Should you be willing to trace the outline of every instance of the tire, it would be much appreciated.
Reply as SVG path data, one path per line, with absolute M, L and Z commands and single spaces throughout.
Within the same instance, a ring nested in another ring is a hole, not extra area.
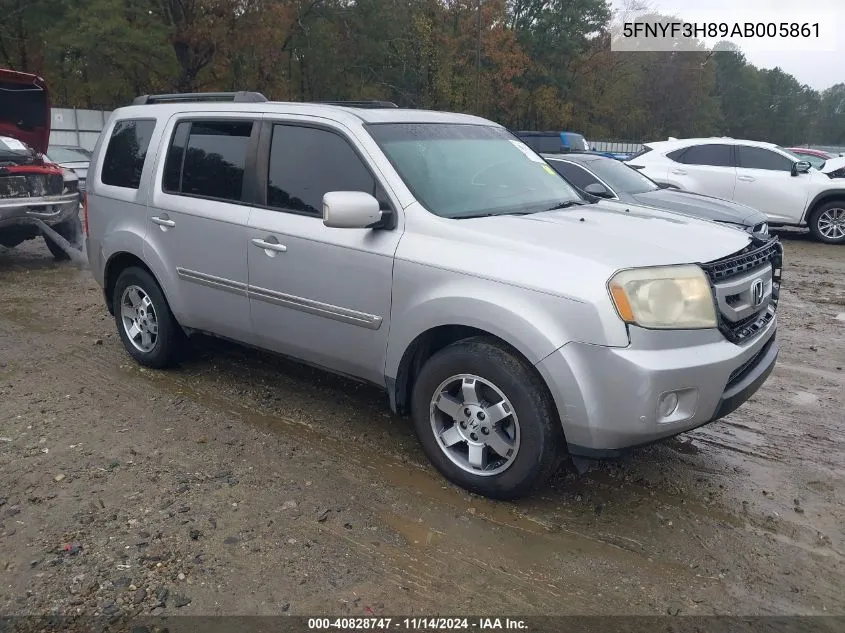
M 472 492 L 495 499 L 515 499 L 526 495 L 543 485 L 565 457 L 565 444 L 562 430 L 553 401 L 545 385 L 532 367 L 503 344 L 487 337 L 474 337 L 450 345 L 433 355 L 422 368 L 413 387 L 411 412 L 417 434 L 428 459 L 449 481 Z M 461 396 L 464 385 L 473 388 L 478 406 Z M 498 423 L 491 425 L 491 420 L 504 415 Z M 456 412 L 456 417 L 449 416 L 443 409 Z M 475 466 L 469 462 L 474 448 Z M 501 449 L 498 454 L 489 444 Z M 477 467 L 480 462 L 487 474 Z M 485 459 L 479 462 L 479 453 Z M 510 448 L 510 455 L 503 454 Z
M 82 224 L 77 212 L 73 217 L 53 227 L 54 230 L 74 247 L 81 245 L 82 239 Z M 44 238 L 45 243 L 55 260 L 60 261 L 65 261 L 71 258 L 65 250 L 50 238 L 45 235 Z
M 813 212 L 809 220 L 809 228 L 811 233 L 815 239 L 821 242 L 831 244 L 845 244 L 845 200 L 833 200 L 835 201 L 826 202 Z
M 130 267 L 121 272 L 116 282 L 112 297 L 115 320 L 120 337 L 128 353 L 141 365 L 159 369 L 171 366 L 178 361 L 183 350 L 185 335 L 173 316 L 168 304 L 159 285 L 150 273 L 138 267 Z M 130 331 L 139 333 L 130 337 Z M 133 321 L 136 329 L 132 329 Z

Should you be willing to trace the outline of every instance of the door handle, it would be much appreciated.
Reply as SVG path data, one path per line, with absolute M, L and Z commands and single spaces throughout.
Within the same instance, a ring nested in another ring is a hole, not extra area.
M 168 219 L 170 218 L 164 217 L 153 216 L 151 219 L 154 223 L 162 227 L 162 230 L 166 230 L 166 228 L 171 228 L 175 227 L 175 221 Z
M 672 174 L 679 175 L 687 175 L 687 171 L 685 170 L 679 169 L 675 169 L 671 171 Z
M 258 238 L 251 239 L 251 243 L 255 246 L 267 251 L 274 252 L 286 252 L 287 248 L 286 246 L 277 242 L 269 242 Z M 269 252 L 266 254 L 273 256 Z
M 740 181 L 747 182 L 754 182 L 756 178 L 749 176 L 739 176 L 736 178 Z

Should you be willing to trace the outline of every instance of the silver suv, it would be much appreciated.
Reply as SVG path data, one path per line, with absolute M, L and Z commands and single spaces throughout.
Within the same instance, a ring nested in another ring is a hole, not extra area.
M 356 104 L 271 103 L 256 93 L 145 96 L 113 113 L 93 154 L 85 210 L 88 258 L 127 351 L 141 364 L 161 369 L 175 362 L 186 336 L 198 330 L 270 350 L 384 387 L 394 412 L 411 415 L 426 454 L 445 477 L 468 490 L 499 499 L 522 496 L 541 484 L 565 456 L 602 457 L 686 431 L 729 414 L 754 393 L 772 370 L 778 351 L 775 314 L 781 273 L 781 245 L 712 223 L 649 208 L 581 197 L 541 157 L 500 125 L 474 116 Z

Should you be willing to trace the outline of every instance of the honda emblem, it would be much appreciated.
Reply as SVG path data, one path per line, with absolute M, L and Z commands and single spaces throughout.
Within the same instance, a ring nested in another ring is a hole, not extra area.
M 760 305 L 763 301 L 764 297 L 764 284 L 762 279 L 757 279 L 752 283 L 751 288 L 751 297 L 753 306 L 756 307 Z

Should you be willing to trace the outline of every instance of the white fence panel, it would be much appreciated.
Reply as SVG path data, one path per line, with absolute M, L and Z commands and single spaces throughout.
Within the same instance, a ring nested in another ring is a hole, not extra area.
M 110 113 L 109 111 L 60 108 L 53 107 L 51 113 L 51 126 L 50 145 L 67 145 L 83 147 L 89 150 L 93 150 L 100 133 L 106 122 Z

